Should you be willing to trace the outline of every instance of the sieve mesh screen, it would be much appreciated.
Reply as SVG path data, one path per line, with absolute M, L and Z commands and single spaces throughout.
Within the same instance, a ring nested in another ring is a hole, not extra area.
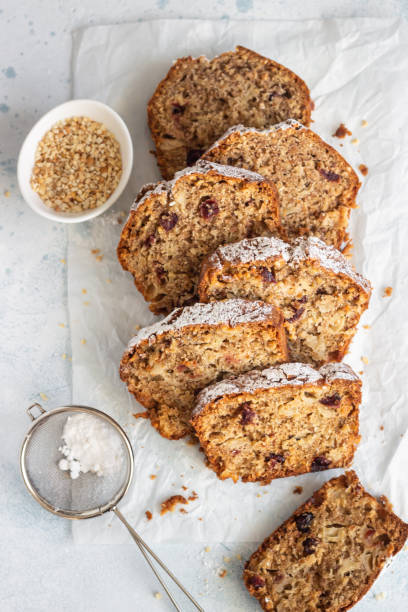
M 118 436 L 123 452 L 123 459 L 115 472 L 99 476 L 92 472 L 81 473 L 77 479 L 72 479 L 67 471 L 62 471 L 58 466 L 58 462 L 63 456 L 58 449 L 62 444 L 62 433 L 68 417 L 84 412 L 91 412 L 85 408 L 73 410 L 68 407 L 60 412 L 51 412 L 38 422 L 31 432 L 26 445 L 23 460 L 27 480 L 38 496 L 55 511 L 73 516 L 85 513 L 89 515 L 100 514 L 100 508 L 114 505 L 126 490 L 132 471 L 131 458 L 126 443 L 126 439 L 114 425 L 97 413 L 92 412 L 93 416 L 104 421 L 112 429 L 112 435 Z

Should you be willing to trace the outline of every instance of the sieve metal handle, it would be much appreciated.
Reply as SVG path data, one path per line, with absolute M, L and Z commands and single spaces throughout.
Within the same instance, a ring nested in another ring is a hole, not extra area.
M 47 412 L 46 411 L 39 403 L 34 403 L 27 408 L 26 411 L 32 421 L 34 421 L 41 415 Z M 32 411 L 35 407 L 36 408 L 39 410 L 40 414 L 36 416 L 33 415 Z
M 162 568 L 174 582 L 190 600 L 199 612 L 205 612 L 203 608 L 199 605 L 190 593 L 185 589 L 174 575 L 157 556 L 137 533 L 131 526 L 116 506 L 111 509 L 112 510 L 128 530 L 134 540 L 162 586 L 171 601 L 178 612 L 182 612 L 181 609 L 170 592 L 157 571 L 148 555 L 148 552 L 151 556 Z

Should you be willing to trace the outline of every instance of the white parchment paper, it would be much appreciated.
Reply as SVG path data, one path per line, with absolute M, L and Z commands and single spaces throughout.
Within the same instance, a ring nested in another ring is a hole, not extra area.
M 370 492 L 387 494 L 402 518 L 408 520 L 408 488 L 405 483 L 408 466 L 408 409 L 407 405 L 408 339 L 407 287 L 408 279 L 408 209 L 406 179 L 408 174 L 407 119 L 408 32 L 406 24 L 398 20 L 352 19 L 323 21 L 243 21 L 161 20 L 123 25 L 93 27 L 74 34 L 73 70 L 74 98 L 95 98 L 113 106 L 123 117 L 131 132 L 135 150 L 133 174 L 127 189 L 116 209 L 93 221 L 70 228 L 68 268 L 69 280 L 68 294 L 72 343 L 74 402 L 94 406 L 114 416 L 128 431 L 135 453 L 135 483 L 121 506 L 129 521 L 150 541 L 172 539 L 211 541 L 256 541 L 264 538 L 322 483 L 340 470 L 278 480 L 265 487 L 219 480 L 204 464 L 202 454 L 184 440 L 171 442 L 160 437 L 145 419 L 135 419 L 132 414 L 143 409 L 128 394 L 118 375 L 118 365 L 123 351 L 137 324 L 143 326 L 155 320 L 128 275 L 118 264 L 115 251 L 125 216 L 140 185 L 159 178 L 146 121 L 146 104 L 160 79 L 164 77 L 173 59 L 188 54 L 214 56 L 241 43 L 290 67 L 308 83 L 316 106 L 312 128 L 338 149 L 356 169 L 363 162 L 369 170 L 359 194 L 359 208 L 352 213 L 351 232 L 354 244 L 354 264 L 374 285 L 372 300 L 346 361 L 362 374 L 364 390 L 360 427 L 362 438 L 353 466 Z M 74 536 L 81 542 L 108 542 L 128 537 L 115 519 L 108 515 L 95 520 L 74 523 Z M 159 503 L 174 494 L 192 495 L 194 489 L 199 497 L 185 506 L 187 514 L 176 512 L 159 517 Z M 342 121 L 354 134 L 343 141 L 330 136 Z M 384 287 L 393 286 L 392 297 L 383 297 Z M 293 495 L 294 486 L 303 486 L 302 495 Z M 153 512 L 153 520 L 146 521 L 145 510 Z

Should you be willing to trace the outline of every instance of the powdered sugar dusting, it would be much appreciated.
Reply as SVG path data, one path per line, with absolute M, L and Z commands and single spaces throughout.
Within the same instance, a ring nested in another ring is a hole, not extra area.
M 246 169 L 220 164 L 204 160 L 199 160 L 194 166 L 188 167 L 176 173 L 171 181 L 161 181 L 156 184 L 149 183 L 142 187 L 137 197 L 130 210 L 135 210 L 148 198 L 165 193 L 171 196 L 175 185 L 179 179 L 185 176 L 196 173 L 203 174 L 208 174 L 212 172 L 217 173 L 221 176 L 241 180 L 260 183 L 267 180 L 259 174 Z
M 337 379 L 350 380 L 360 380 L 350 367 L 342 363 L 331 363 L 323 366 L 318 370 L 307 364 L 295 362 L 297 363 L 286 363 L 260 371 L 254 370 L 234 378 L 227 379 L 209 386 L 201 391 L 197 398 L 197 402 L 193 412 L 193 417 L 199 414 L 204 408 L 208 404 L 223 396 L 245 393 L 252 393 L 259 389 L 279 388 L 285 386 L 312 384 L 323 382 L 331 382 Z
M 231 299 L 223 301 L 208 303 L 209 304 L 199 303 L 175 310 L 162 320 L 150 326 L 143 328 L 133 337 L 127 348 L 130 349 L 144 340 L 149 339 L 149 342 L 154 342 L 157 335 L 195 325 L 210 325 L 227 324 L 231 327 L 244 323 L 263 321 L 270 319 L 276 316 L 276 310 L 274 306 L 265 303 L 261 301 L 252 301 L 241 299 Z
M 342 274 L 347 276 L 355 282 L 367 293 L 371 294 L 371 286 L 368 280 L 354 270 L 353 266 L 342 253 L 333 247 L 327 245 L 317 237 L 302 237 L 297 239 L 290 245 L 275 237 L 261 237 L 263 238 L 246 239 L 230 245 L 219 247 L 208 260 L 209 265 L 221 270 L 223 261 L 236 265 L 267 260 L 277 258 L 283 258 L 289 267 L 295 270 L 299 267 L 299 264 L 310 259 L 316 261 L 324 268 L 336 274 Z
M 260 129 L 252 127 L 248 127 L 241 124 L 233 126 L 226 130 L 223 135 L 212 144 L 203 155 L 203 159 L 208 152 L 222 144 L 233 134 L 239 134 L 241 135 L 249 133 L 262 134 L 272 134 L 276 132 L 283 131 L 291 128 L 304 129 L 304 130 L 308 129 L 295 119 L 289 119 L 264 129 Z

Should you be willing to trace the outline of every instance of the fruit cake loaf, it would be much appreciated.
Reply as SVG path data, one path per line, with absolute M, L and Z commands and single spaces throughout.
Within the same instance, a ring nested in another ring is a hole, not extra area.
M 276 307 L 259 302 L 235 299 L 207 304 L 199 304 L 177 309 L 163 320 L 149 327 L 140 330 L 130 343 L 121 361 L 120 372 L 121 377 L 138 401 L 148 409 L 151 422 L 164 437 L 176 439 L 184 436 L 192 430 L 189 421 L 197 392 L 207 385 L 228 375 L 265 367 L 271 364 L 287 361 L 287 351 L 282 314 Z
M 314 237 L 300 237 L 290 245 L 275 237 L 260 237 L 220 247 L 203 263 L 199 285 L 199 298 L 204 302 L 235 297 L 257 299 L 276 304 L 283 311 L 291 360 L 321 365 L 329 361 L 341 361 L 344 356 L 355 333 L 359 319 L 368 306 L 371 290 L 370 283 L 357 273 L 349 261 L 338 251 Z
M 317 370 L 303 363 L 286 363 L 265 370 L 248 372 L 237 377 L 216 383 L 202 390 L 198 397 L 191 421 L 208 460 L 209 467 L 214 470 L 220 479 L 232 478 L 235 483 L 240 478 L 245 482 L 260 482 L 267 485 L 273 479 L 336 468 L 350 466 L 359 440 L 359 405 L 361 401 L 361 382 L 349 366 L 342 364 L 328 364 Z
M 285 522 L 268 537 L 246 563 L 243 578 L 250 593 L 257 598 L 263 610 L 270 612 L 318 611 L 342 612 L 354 606 L 368 591 L 379 574 L 388 558 L 399 553 L 408 535 L 408 526 L 391 511 L 391 506 L 384 496 L 377 500 L 365 491 L 353 470 L 339 477 L 331 479 L 322 487 Z
M 176 171 L 193 164 L 208 147 L 229 127 L 237 123 L 264 128 L 289 118 L 294 118 L 309 125 L 312 105 L 308 88 L 300 78 L 287 68 L 248 49 L 238 46 L 235 51 L 224 53 L 210 61 L 203 56 L 197 58 L 187 57 L 178 59 L 158 86 L 148 105 L 148 122 L 156 147 L 157 162 L 164 178 L 171 178 Z
M 132 206 L 129 217 L 123 229 L 117 252 L 120 264 L 134 276 L 135 284 L 149 302 L 151 310 L 156 313 L 169 312 L 175 307 L 191 303 L 194 299 L 201 261 L 208 254 L 215 250 L 217 246 L 249 236 L 269 235 L 280 231 L 278 198 L 275 187 L 261 176 L 249 171 L 207 162 L 200 162 L 196 166 L 177 173 L 172 181 L 159 183 L 151 188 L 143 188 L 141 195 Z
M 203 156 L 207 160 L 250 169 L 259 173 L 274 182 L 278 190 L 280 200 L 281 222 L 289 238 L 305 234 L 318 236 L 327 243 L 339 248 L 346 237 L 346 231 L 351 208 L 356 207 L 355 200 L 360 184 L 356 173 L 338 152 L 319 137 L 316 133 L 297 122 L 291 120 L 265 130 L 250 129 L 243 126 L 236 126 L 227 131 Z

